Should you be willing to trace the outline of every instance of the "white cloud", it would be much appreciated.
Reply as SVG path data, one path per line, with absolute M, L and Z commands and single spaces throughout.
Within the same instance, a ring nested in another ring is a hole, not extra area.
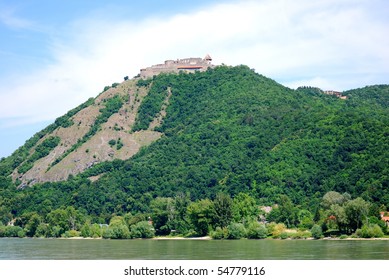
M 14 9 L 2 7 L 0 11 L 0 22 L 10 28 L 15 29 L 21 29 L 30 28 L 35 25 L 32 21 L 19 17 L 15 15 L 15 11 Z
M 51 42 L 52 56 L 52 63 L 44 65 L 33 74 L 16 79 L 7 77 L 7 82 L 1 81 L 0 92 L 2 101 L 0 105 L 0 119 L 8 120 L 8 124 L 35 122 L 53 119 L 90 97 L 95 96 L 107 85 L 121 81 L 124 76 L 135 76 L 140 68 L 162 62 L 166 59 L 172 59 L 193 56 L 203 56 L 209 52 L 216 63 L 224 63 L 228 65 L 246 64 L 257 71 L 289 86 L 309 85 L 332 89 L 341 90 L 363 86 L 367 83 L 384 83 L 383 78 L 389 75 L 388 30 L 388 20 L 373 17 L 373 13 L 382 2 L 360 1 L 342 0 L 317 1 L 305 0 L 289 1 L 279 0 L 265 1 L 242 1 L 234 3 L 213 5 L 192 13 L 181 14 L 165 18 L 147 18 L 141 21 L 105 19 L 101 17 L 80 19 L 63 28 Z

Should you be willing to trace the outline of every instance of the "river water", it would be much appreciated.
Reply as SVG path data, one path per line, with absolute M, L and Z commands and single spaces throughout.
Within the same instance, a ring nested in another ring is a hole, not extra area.
M 0 260 L 30 260 L 34 259 L 43 260 L 389 260 L 389 240 L 267 240 L 155 240 L 116 240 L 70 239 L 0 238 Z

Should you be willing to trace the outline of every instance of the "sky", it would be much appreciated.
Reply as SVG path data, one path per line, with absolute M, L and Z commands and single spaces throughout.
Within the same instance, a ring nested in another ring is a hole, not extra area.
M 168 59 L 211 56 L 214 64 L 238 65 L 243 64 L 268 77 L 290 88 L 301 86 L 314 86 L 327 90 L 348 90 L 368 85 L 389 83 L 389 2 L 385 0 L 260 0 L 253 1 L 233 0 L 171 0 L 132 1 L 72 0 L 0 0 L 0 158 L 9 155 L 35 133 L 52 123 L 55 119 L 88 99 L 97 96 L 106 85 L 122 81 L 125 76 L 133 77 L 139 73 L 139 69 L 163 62 Z

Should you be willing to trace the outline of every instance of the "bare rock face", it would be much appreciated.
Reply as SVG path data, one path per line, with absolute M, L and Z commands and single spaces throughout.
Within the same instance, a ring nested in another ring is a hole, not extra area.
M 125 81 L 114 88 L 108 89 L 95 98 L 93 104 L 81 110 L 71 117 L 72 125 L 67 127 L 59 127 L 39 140 L 37 144 L 31 149 L 30 154 L 34 153 L 36 148 L 46 139 L 50 137 L 59 137 L 60 141 L 58 145 L 51 150 L 49 154 L 33 162 L 33 166 L 26 173 L 19 173 L 19 167 L 14 170 L 12 176 L 14 180 L 19 180 L 21 187 L 32 185 L 39 182 L 56 181 L 66 180 L 71 175 L 76 175 L 98 163 L 105 161 L 111 161 L 115 159 L 125 160 L 131 157 L 139 151 L 141 147 L 148 145 L 160 138 L 162 134 L 153 129 L 160 124 L 165 113 L 166 105 L 162 107 L 160 113 L 147 130 L 132 132 L 132 129 L 139 106 L 146 95 L 148 91 L 146 87 L 136 87 L 137 79 Z M 90 130 L 106 105 L 106 100 L 118 95 L 122 101 L 122 106 L 117 112 L 109 116 L 108 120 L 100 125 L 98 131 L 86 141 L 74 149 L 74 147 Z M 169 94 L 164 104 L 168 102 Z

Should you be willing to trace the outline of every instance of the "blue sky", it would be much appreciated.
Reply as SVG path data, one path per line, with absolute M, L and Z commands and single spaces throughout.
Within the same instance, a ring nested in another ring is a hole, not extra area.
M 8 1 L 0 0 L 0 157 L 9 155 L 35 133 L 66 112 L 90 97 L 94 97 L 107 85 L 122 81 L 124 76 L 136 76 L 140 68 L 172 59 L 188 57 L 202 57 L 208 53 L 214 58 L 214 63 L 232 65 L 245 64 L 262 74 L 292 88 L 304 85 L 318 86 L 323 89 L 345 90 L 373 84 L 389 84 L 389 2 L 385 0 L 268 0 L 246 1 L 231 0 L 197 1 L 110 1 L 88 0 L 80 1 L 18 0 Z

